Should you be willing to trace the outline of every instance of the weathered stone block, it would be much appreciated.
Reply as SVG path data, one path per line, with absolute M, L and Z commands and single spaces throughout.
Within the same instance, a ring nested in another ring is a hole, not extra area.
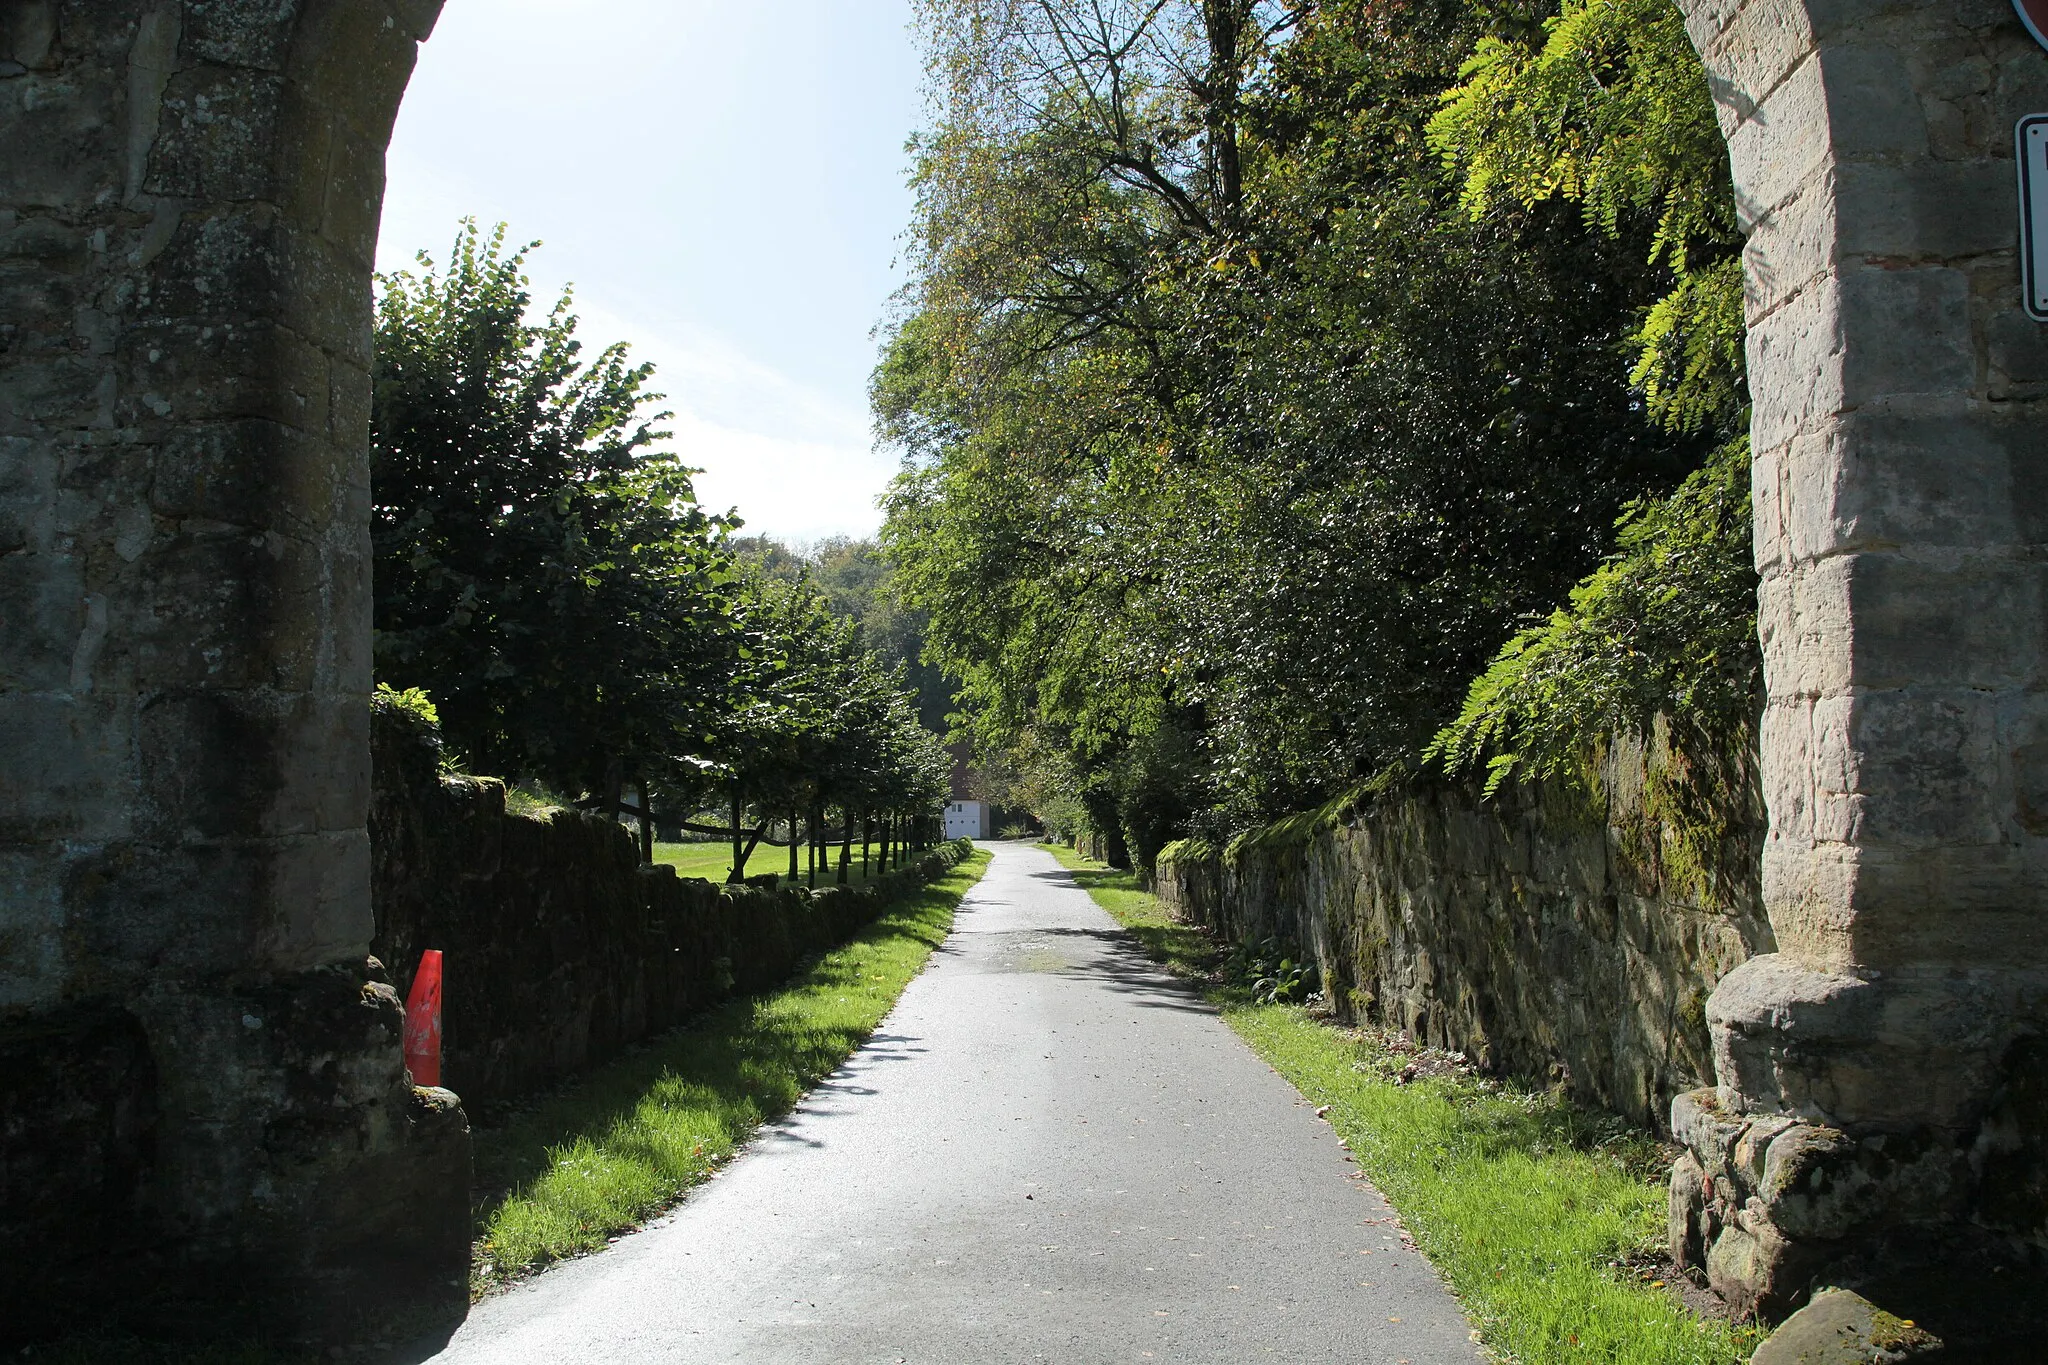
M 1767 216 L 1813 178 L 1825 173 L 1829 157 L 1828 94 L 1819 63 L 1796 59 L 1777 82 L 1761 93 L 1727 91 L 1720 99 L 1725 112 L 1737 101 L 1755 101 L 1748 112 L 1735 105 L 1740 119 L 1732 128 L 1724 121 L 1739 210 L 1747 224 Z M 1766 65 L 1781 65 L 1784 57 L 1772 51 L 1765 59 Z M 1749 47 L 1745 41 L 1728 45 L 1724 50 Z
M 1751 434 L 1753 449 L 1773 449 L 1787 444 L 1803 433 L 1820 430 L 1840 413 L 1845 405 L 1839 281 L 1819 277 L 1784 297 L 1770 312 L 1751 316 L 1746 344 L 1754 406 Z M 1754 250 L 1745 257 L 1746 265 L 1755 258 Z
M 133 817 L 125 771 L 129 737 L 124 710 L 110 699 L 72 697 L 59 693 L 0 692 L 0 751 L 9 757 L 0 767 L 0 844 L 29 844 L 42 840 L 88 841 L 119 837 L 130 829 Z
M 1775 1319 L 1792 1310 L 1811 1288 L 1811 1277 L 1823 1259 L 1819 1250 L 1790 1241 L 1766 1219 L 1744 1216 L 1722 1226 L 1706 1256 L 1708 1283 L 1736 1315 Z
M 188 60 L 229 67 L 279 73 L 286 63 L 295 34 L 296 4 L 277 0 L 214 0 L 202 7 L 188 9 L 184 17 L 182 49 Z
M 143 189 L 151 195 L 225 203 L 252 202 L 271 199 L 279 108 L 286 96 L 285 81 L 276 73 L 222 66 L 198 65 L 177 69 L 163 90 L 158 134 L 152 147 Z
M 132 389 L 122 393 L 115 409 L 124 421 L 160 431 L 168 420 L 186 423 L 258 418 L 274 421 L 307 432 L 320 432 L 328 422 L 329 363 L 325 354 L 284 328 L 271 323 L 139 321 L 128 330 L 130 354 L 139 357 Z
M 66 207 L 93 202 L 101 191 L 118 189 L 118 128 L 103 112 L 118 96 L 114 70 L 88 70 L 62 76 L 33 74 L 0 82 L 0 144 L 17 152 L 0 160 L 0 202 L 18 210 Z
M 1706 1007 L 1713 1035 L 1721 1106 L 1732 1112 L 1788 1116 L 1853 1133 L 1945 1129 L 1954 1135 L 1979 1123 L 1999 1062 L 2016 1026 L 2011 990 L 1990 976 L 1956 972 L 1835 974 L 1813 971 L 1779 954 L 1754 957 L 1722 978 Z
M 350 130 L 335 137 L 324 175 L 316 184 L 321 193 L 320 210 L 317 220 L 322 237 L 358 263 L 357 281 L 363 279 L 361 268 L 373 265 L 379 232 L 385 181 L 385 154 L 383 145 Z
M 201 975 L 221 961 L 248 961 L 266 899 L 267 868 L 246 849 L 223 844 L 172 846 L 121 841 L 79 849 L 68 860 L 65 888 L 66 944 L 64 992 L 74 998 L 127 995 L 144 988 L 152 978 Z
M 1861 407 L 1910 395 L 1952 399 L 1975 389 L 1977 373 L 1969 278 L 1963 270 L 1943 265 L 1843 265 L 1836 274 L 1840 333 L 1856 337 L 1856 344 L 1844 351 L 1841 366 L 1844 404 Z
M 1842 161 L 1834 170 L 1835 219 L 1840 229 L 1833 249 L 1842 256 L 1862 256 L 1898 262 L 1952 258 L 2012 249 L 2018 217 L 2017 190 L 2011 160 L 1935 161 L 1900 161 Z
M 42 844 L 25 846 L 0 846 L 0 930 L 0 1018 L 7 1013 L 54 1006 L 61 998 L 65 972 L 63 948 L 65 859 L 61 848 Z
M 1698 0 L 1685 6 L 1689 30 L 1696 47 L 1706 56 L 1724 135 L 1731 135 L 1740 124 L 1758 118 L 1758 102 L 1778 88 L 1813 52 L 1813 37 L 1802 5 L 1764 2 L 1745 7 L 1736 0 Z
M 2014 469 L 2048 459 L 2048 443 L 2032 425 L 1957 404 L 1956 410 L 1919 412 L 1878 410 L 1849 414 L 1827 431 L 1795 440 L 1789 458 L 1790 547 L 1794 559 L 1807 560 L 1852 549 L 1915 546 L 1986 547 L 2014 543 L 2018 535 L 2014 501 Z
M 74 659 L 89 651 L 87 597 L 78 560 L 62 555 L 16 554 L 0 555 L 0 601 L 9 605 L 0 615 L 0 687 L 30 691 L 61 691 L 71 685 Z
M 251 956 L 273 971 L 306 971 L 371 938 L 376 927 L 370 901 L 371 857 L 367 833 L 359 827 L 277 839 L 268 850 L 270 864 L 261 905 L 268 913 L 257 923 Z
M 1832 169 L 1807 179 L 1790 192 L 1788 197 L 1742 225 L 1749 236 L 1744 248 L 1744 316 L 1752 327 L 1800 293 L 1826 284 L 1835 261 L 1835 246 L 1838 230 Z
M 1755 1352 L 1751 1365 L 1895 1365 L 1941 1353 L 1941 1342 L 1925 1330 L 1880 1310 L 1860 1296 L 1844 1289 L 1830 1289 L 1815 1295 L 1807 1305 L 1789 1317 Z
M 1779 699 L 1837 696 L 1849 686 L 1852 661 L 1838 645 L 1850 623 L 1851 600 L 1849 594 L 1850 560 L 1837 556 L 1787 572 L 1771 574 L 1760 581 L 1758 601 L 1760 637 L 1764 646 L 1765 681 L 1769 697 Z
M 1987 555 L 1937 556 L 1893 552 L 1846 555 L 1840 581 L 1854 625 L 1844 642 L 1852 655 L 1851 684 L 1870 689 L 1909 687 L 2000 689 L 2030 686 L 2042 673 L 2043 569 L 2031 563 Z
M 1948 1134 L 1887 1134 L 1857 1142 L 1838 1130 L 1800 1124 L 1786 1126 L 1769 1145 L 1769 1158 L 1758 1190 L 1773 1223 L 1791 1238 L 1836 1241 L 1862 1235 L 1889 1224 L 1942 1221 L 1963 1212 L 1973 1185 L 1967 1157 Z
M 1673 1259 L 1683 1266 L 1702 1265 L 1713 1234 L 1706 1221 L 1707 1198 L 1705 1177 L 1701 1165 L 1691 1153 L 1681 1154 L 1673 1168 L 1669 1193 L 1667 1221 L 1667 1246 Z
M 1917 966 L 1948 969 L 1980 967 L 1993 962 L 2000 970 L 2027 971 L 2048 962 L 2048 925 L 2041 916 L 2048 899 L 2038 878 L 2042 867 L 2035 850 L 2008 844 L 1857 851 L 1849 893 L 1857 914 L 1843 925 L 1840 938 L 1854 961 L 1884 971 Z M 1941 906 L 1940 914 L 1929 914 L 1929 906 Z
M 1873 158 L 1910 160 L 1927 155 L 1928 131 L 1908 51 L 1869 31 L 1867 26 L 1849 27 L 1821 38 L 1817 45 L 1818 77 L 1826 92 L 1825 124 L 1832 157 L 1838 164 Z
M 402 91 L 412 72 L 417 56 L 417 42 L 413 33 L 420 7 L 381 0 L 343 4 L 330 2 L 308 6 L 294 44 L 289 72 L 300 95 L 342 117 L 358 135 L 380 147 L 387 144 L 399 104 L 392 92 Z M 399 23 L 400 14 L 409 14 L 408 22 Z
M 2015 269 L 1997 297 L 1992 315 L 1984 322 L 1986 364 L 1988 371 L 1987 396 L 1993 401 L 2040 400 L 2048 383 L 2048 330 L 2022 312 Z M 2028 472 L 2012 490 L 2017 504 L 2035 504 L 2039 499 L 2030 491 L 2040 476 L 2039 457 L 2029 449 L 2024 467 Z M 2037 512 L 2027 518 L 2038 528 L 2039 519 Z M 2039 544 L 2038 529 L 2031 538 Z
M 260 201 L 234 201 L 210 212 L 188 211 L 155 263 L 142 301 L 149 315 L 187 324 L 210 321 L 225 325 L 252 314 L 283 323 L 296 287 L 287 258 L 289 229 L 274 205 Z M 136 336 L 152 350 L 162 350 L 161 343 L 147 333 Z
M 55 482 L 58 460 L 21 437 L 0 435 L 0 556 L 27 550 L 47 551 L 51 548 L 55 505 Z

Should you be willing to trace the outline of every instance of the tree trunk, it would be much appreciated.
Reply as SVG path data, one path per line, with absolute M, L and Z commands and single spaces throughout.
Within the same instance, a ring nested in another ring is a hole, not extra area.
M 622 808 L 623 789 L 625 780 L 622 761 L 614 757 L 606 760 L 603 790 L 597 794 L 602 803 L 600 808 L 605 816 L 616 821 Z
M 850 880 L 850 853 L 852 820 L 849 812 L 842 808 L 841 850 L 836 880 L 838 885 L 847 885 Z
M 787 878 L 792 887 L 797 882 L 799 874 L 798 823 L 798 810 L 793 805 L 789 812 L 788 825 L 788 869 Z
M 744 867 L 746 859 L 746 851 L 743 846 L 741 785 L 736 779 L 732 785 L 731 802 L 731 865 L 728 878 L 728 883 L 741 883 L 744 879 Z
M 643 864 L 649 865 L 653 863 L 654 830 L 651 813 L 651 801 L 646 781 L 643 777 L 636 784 L 639 803 L 641 856 Z
M 814 803 L 810 832 L 812 875 L 811 885 L 815 886 L 818 873 L 829 868 L 829 861 L 826 854 L 824 826 L 826 806 L 822 799 Z

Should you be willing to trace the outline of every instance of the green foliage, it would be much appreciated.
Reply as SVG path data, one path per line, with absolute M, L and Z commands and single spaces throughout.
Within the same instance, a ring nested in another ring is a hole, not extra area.
M 1654 220 L 1648 254 L 1677 274 L 1677 285 L 1653 307 L 1633 340 L 1639 356 L 1634 376 L 1658 419 L 1681 429 L 1728 428 L 1742 406 L 1740 238 L 1726 156 L 1703 66 L 1688 36 L 1676 0 L 1565 0 L 1558 14 L 1544 23 L 1540 44 L 1520 35 L 1491 34 L 1481 39 L 1428 129 L 1429 143 L 1463 174 L 1462 204 L 1477 218 L 1505 201 L 1531 207 L 1553 197 L 1579 203 L 1590 222 L 1612 237 L 1637 218 Z
M 901 601 L 878 543 L 871 540 L 833 537 L 796 549 L 764 536 L 734 538 L 731 543 L 734 552 L 769 577 L 806 582 L 822 596 L 833 616 L 859 624 L 863 642 L 886 670 L 901 670 L 914 693 L 920 722 L 937 734 L 947 731 L 953 689 L 940 668 L 924 659 L 925 616 Z
M 543 319 L 530 319 L 522 250 L 506 251 L 503 226 L 486 238 L 466 222 L 443 270 L 422 253 L 419 272 L 381 277 L 372 428 L 377 667 L 392 698 L 436 701 L 418 715 L 478 767 L 600 809 L 619 811 L 627 788 L 673 820 L 712 798 L 731 812 L 733 877 L 745 873 L 745 815 L 819 814 L 827 803 L 903 819 L 922 817 L 944 801 L 947 761 L 935 735 L 919 722 L 900 670 L 879 659 L 805 571 L 779 576 L 729 541 L 738 519 L 702 511 L 681 458 L 661 450 L 648 365 L 632 366 L 620 344 L 585 362 L 566 293 Z
M 376 702 L 391 709 L 424 729 L 438 729 L 440 723 L 438 712 L 425 690 L 418 688 L 408 688 L 401 691 L 381 682 L 375 686 L 374 695 Z
M 1428 130 L 1432 145 L 1465 174 L 1463 203 L 1477 217 L 1507 202 L 1528 206 L 1553 198 L 1576 201 L 1599 230 L 1619 236 L 1632 216 L 1655 216 L 1650 255 L 1674 271 L 1674 286 L 1647 309 L 1632 341 L 1638 356 L 1632 375 L 1653 417 L 1673 429 L 1734 434 L 1744 425 L 1742 268 L 1727 164 L 1705 76 L 1674 0 L 1566 0 L 1537 43 L 1500 35 L 1481 41 Z M 1645 730 L 1659 712 L 1705 743 L 1747 745 L 1760 697 L 1745 441 L 1731 441 L 1662 504 L 1635 504 L 1619 523 L 1619 553 L 1574 589 L 1568 606 L 1515 636 L 1471 687 L 1458 717 L 1435 738 L 1429 754 L 1453 772 L 1486 761 L 1488 793 L 1509 777 L 1573 777 L 1614 728 Z
M 486 770 L 571 791 L 617 790 L 625 774 L 660 769 L 717 723 L 730 698 L 731 662 L 736 649 L 722 536 L 732 523 L 697 508 L 688 470 L 675 455 L 658 452 L 647 366 L 631 366 L 620 344 L 585 363 L 566 293 L 542 322 L 529 321 L 522 251 L 505 252 L 503 226 L 487 239 L 467 222 L 443 272 L 422 252 L 419 272 L 380 277 L 373 412 L 372 485 L 377 670 L 398 687 L 422 686 L 433 692 L 449 742 Z
M 1697 734 L 1725 738 L 1745 736 L 1761 702 L 1761 662 L 1754 621 L 1756 579 L 1752 564 L 1747 439 L 1731 442 L 1668 499 L 1635 504 L 1619 522 L 1619 552 L 1572 591 L 1569 605 L 1513 637 L 1471 687 L 1458 718 L 1438 733 L 1427 753 L 1452 773 L 1484 762 L 1488 794 L 1509 778 L 1577 778 L 1591 743 L 1619 729 L 1646 730 L 1659 713 Z
M 1188 829 L 1224 834 L 1345 790 L 1425 744 L 1515 621 L 1556 601 L 1607 550 L 1607 527 L 1629 501 L 1676 484 L 1705 444 L 1649 425 L 1618 356 L 1669 280 L 1651 261 L 1657 225 L 1623 215 L 1609 231 L 1546 203 L 1476 218 L 1459 208 L 1460 186 L 1424 135 L 1463 54 L 1489 35 L 1485 15 L 1456 0 L 1315 5 L 930 0 L 934 122 L 916 144 L 913 278 L 872 385 L 878 425 L 911 459 L 891 493 L 882 541 L 907 604 L 928 614 L 927 652 L 960 682 L 961 713 L 985 755 L 1025 743 L 1063 750 L 1073 773 L 1059 794 L 1141 862 Z
M 1263 1005 L 1303 1003 L 1316 988 L 1317 972 L 1315 965 L 1302 960 L 1298 950 L 1272 937 L 1254 943 L 1240 943 L 1223 959 L 1222 976 L 1225 986 L 1241 991 L 1254 1003 Z

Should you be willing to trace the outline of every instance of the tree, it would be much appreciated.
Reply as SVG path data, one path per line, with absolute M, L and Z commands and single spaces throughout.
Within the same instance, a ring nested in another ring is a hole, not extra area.
M 380 277 L 372 433 L 372 486 L 377 670 L 384 681 L 432 693 L 450 741 L 474 765 L 572 793 L 591 792 L 614 810 L 628 781 L 679 777 L 674 764 L 725 722 L 738 647 L 723 536 L 737 521 L 700 510 L 681 459 L 660 449 L 647 366 L 631 366 L 620 344 L 585 362 L 566 292 L 542 322 L 530 320 L 522 250 L 506 253 L 502 225 L 486 240 L 470 220 L 459 233 L 444 273 L 422 252 L 419 271 Z
M 886 669 L 902 669 L 915 696 L 918 716 L 927 729 L 942 734 L 948 729 L 953 687 L 941 668 L 923 658 L 927 624 L 924 613 L 903 604 L 879 546 L 872 540 L 833 536 L 798 550 L 766 536 L 737 537 L 731 542 L 735 553 L 771 577 L 807 582 L 822 595 L 833 615 L 859 625 L 863 641 Z
M 1425 131 L 1465 52 L 1491 33 L 1484 14 L 1457 0 L 1335 0 L 1297 5 L 954 0 L 930 6 L 937 121 L 918 142 L 914 275 L 873 385 L 879 424 L 911 460 L 892 492 L 882 541 L 984 746 L 1058 742 L 1081 774 L 1075 794 L 1110 835 L 1127 828 L 1140 861 L 1164 834 L 1195 826 L 1225 831 L 1319 800 L 1413 755 L 1455 710 L 1465 684 L 1520 619 L 1557 601 L 1609 546 L 1613 517 L 1635 498 L 1673 488 L 1711 447 L 1704 435 L 1654 426 L 1618 355 L 1667 284 L 1649 255 L 1656 224 L 1621 215 L 1611 231 L 1559 203 L 1513 203 L 1474 218 Z
M 1637 354 L 1634 374 L 1653 418 L 1670 429 L 1707 432 L 1724 442 L 1713 458 L 1667 499 L 1638 501 L 1617 523 L 1617 554 L 1574 588 L 1566 604 L 1510 639 L 1469 690 L 1459 714 L 1433 741 L 1429 753 L 1451 772 L 1485 766 L 1488 791 L 1510 776 L 1577 779 L 1587 753 L 1618 729 L 1646 730 L 1661 714 L 1681 745 L 1695 750 L 1750 748 L 1763 691 L 1752 563 L 1740 246 L 1728 166 L 1704 72 L 1673 0 L 1568 0 L 1538 35 L 1483 38 L 1429 130 L 1432 143 L 1464 177 L 1463 202 L 1475 217 L 1555 199 L 1579 204 L 1589 225 L 1613 238 L 1630 216 L 1655 216 L 1648 256 L 1671 271 L 1673 287 L 1646 310 L 1631 343 Z

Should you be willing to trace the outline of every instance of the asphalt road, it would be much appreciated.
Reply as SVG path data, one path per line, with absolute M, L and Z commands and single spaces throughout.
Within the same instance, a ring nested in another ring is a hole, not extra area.
M 865 1048 L 714 1180 L 649 1229 L 479 1305 L 438 1360 L 509 1365 L 594 1361 L 961 1365 L 965 1362 L 1331 1362 L 1428 1365 L 1479 1359 L 1460 1310 L 1309 1105 L 1232 1034 L 1211 1009 L 1151 964 L 1045 851 L 999 843 L 987 877 L 963 900 L 954 933 Z

